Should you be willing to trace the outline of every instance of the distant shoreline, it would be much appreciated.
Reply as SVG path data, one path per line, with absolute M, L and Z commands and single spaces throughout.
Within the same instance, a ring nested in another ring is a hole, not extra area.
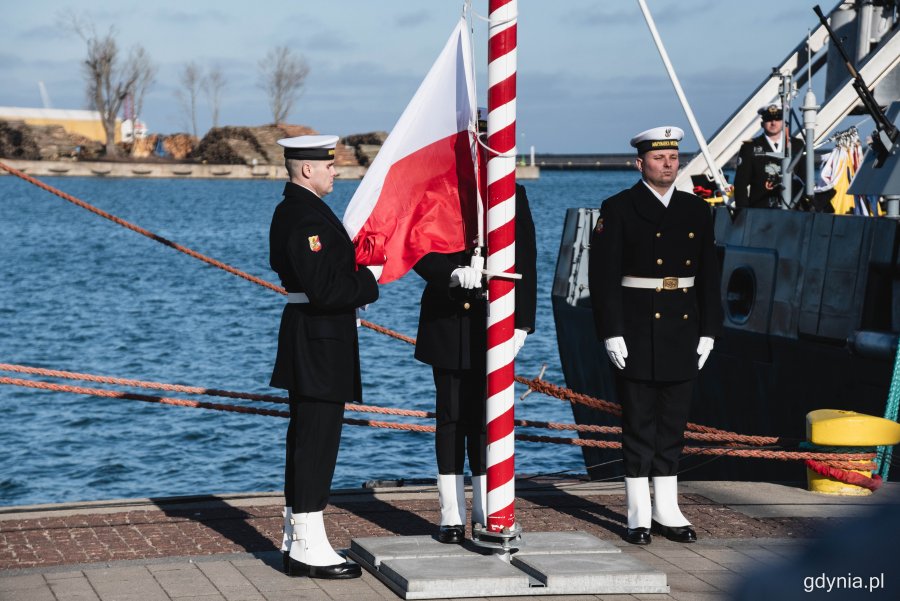
M 60 176 L 85 177 L 197 179 L 243 180 L 250 179 L 266 179 L 283 180 L 288 179 L 284 165 L 221 165 L 190 163 L 161 163 L 78 161 L 37 161 L 0 158 L 2 162 L 29 175 L 37 177 Z M 367 167 L 355 166 L 336 166 L 337 179 L 358 180 L 364 177 Z M 517 179 L 538 179 L 540 168 L 519 165 L 517 169 Z M 10 175 L 5 171 L 0 169 L 0 175 Z

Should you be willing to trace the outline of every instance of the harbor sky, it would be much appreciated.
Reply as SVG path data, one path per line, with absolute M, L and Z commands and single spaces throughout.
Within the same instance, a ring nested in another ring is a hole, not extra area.
M 311 72 L 288 121 L 339 135 L 391 129 L 438 54 L 463 10 L 462 0 L 301 2 L 285 3 L 266 0 L 251 4 L 231 1 L 149 2 L 37 0 L 6 5 L 0 41 L 0 106 L 42 107 L 39 81 L 44 83 L 53 108 L 88 108 L 80 67 L 86 44 L 64 25 L 67 9 L 94 23 L 99 34 L 114 26 L 122 50 L 141 44 L 158 67 L 156 81 L 146 96 L 142 117 L 152 132 L 171 133 L 190 130 L 176 98 L 180 71 L 192 60 L 205 71 L 217 65 L 226 74 L 219 125 L 259 125 L 272 121 L 263 90 L 258 86 L 259 62 L 274 46 L 286 45 L 305 57 Z M 629 138 L 638 131 L 665 123 L 686 129 L 685 148 L 697 147 L 636 1 L 567 0 L 563 2 L 519 0 L 518 47 L 518 128 L 520 153 L 535 145 L 537 152 L 627 152 Z M 709 137 L 817 22 L 811 2 L 683 0 L 648 0 L 649 7 L 704 134 Z M 475 46 L 479 104 L 486 104 L 486 23 L 475 17 Z M 212 125 L 207 103 L 200 97 L 198 125 L 201 135 Z M 474 12 L 487 15 L 487 0 L 474 0 Z M 833 2 L 823 2 L 823 11 L 833 9 Z

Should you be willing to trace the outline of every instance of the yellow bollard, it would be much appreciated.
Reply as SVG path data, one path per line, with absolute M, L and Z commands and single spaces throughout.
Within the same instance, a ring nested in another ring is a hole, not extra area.
M 895 445 L 900 443 L 900 424 L 887 419 L 844 410 L 822 409 L 807 413 L 807 441 L 820 446 L 873 447 L 887 445 Z M 808 490 L 827 494 L 846 495 L 868 495 L 873 492 L 866 488 L 827 477 L 807 469 Z M 853 470 L 867 477 L 872 475 L 871 471 Z M 868 463 L 867 459 L 859 463 Z

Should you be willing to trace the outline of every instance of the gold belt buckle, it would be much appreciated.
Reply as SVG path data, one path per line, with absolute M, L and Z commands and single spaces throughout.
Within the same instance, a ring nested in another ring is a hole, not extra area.
M 674 290 L 678 288 L 678 277 L 664 277 L 663 280 L 663 289 L 668 290 Z

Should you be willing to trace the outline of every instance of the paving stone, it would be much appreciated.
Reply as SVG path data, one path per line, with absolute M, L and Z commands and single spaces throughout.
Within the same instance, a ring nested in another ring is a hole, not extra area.
M 744 578 L 744 574 L 740 574 L 732 571 L 722 571 L 718 572 L 697 572 L 695 577 L 713 586 L 720 591 L 728 591 L 734 588 L 734 586 Z
M 28 575 L 14 576 L 0 578 L 0 592 L 39 588 L 46 585 L 44 578 L 41 574 L 32 574 Z
M 724 569 L 720 565 L 704 557 L 697 555 L 690 557 L 673 557 L 667 559 L 674 565 L 687 572 L 710 571 L 716 571 Z
M 48 582 L 49 587 L 58 601 L 93 601 L 100 600 L 87 579 L 79 572 L 80 578 L 70 578 L 53 580 Z
M 0 592 L 0 598 L 4 601 L 56 601 L 53 594 L 47 586 L 42 588 L 35 588 L 23 589 L 7 590 Z
M 332 598 L 325 592 L 317 588 L 300 591 L 270 591 L 263 594 L 266 601 L 332 601 Z M 362 599 L 357 600 L 362 601 Z
M 77 571 L 51 572 L 44 573 L 44 578 L 49 582 L 60 580 L 73 579 L 81 579 L 85 578 L 84 574 L 79 570 Z
M 258 562 L 252 565 L 236 566 L 241 573 L 257 590 L 265 595 L 273 591 L 300 591 L 318 588 L 314 579 L 306 578 L 295 578 L 289 577 L 267 565 Z
M 192 595 L 200 596 L 207 595 L 215 595 L 219 593 L 202 571 L 193 564 L 183 569 L 160 571 L 154 573 L 155 579 L 167 594 L 171 597 L 184 597 Z
M 670 587 L 670 592 L 674 597 L 676 592 L 686 593 L 715 592 L 717 588 L 689 573 L 681 573 L 679 574 L 671 574 L 667 575 L 667 580 Z
M 227 561 L 215 561 L 213 562 L 201 562 L 196 565 L 204 574 L 218 591 L 229 601 L 259 601 L 265 598 L 256 588 L 234 565 Z

